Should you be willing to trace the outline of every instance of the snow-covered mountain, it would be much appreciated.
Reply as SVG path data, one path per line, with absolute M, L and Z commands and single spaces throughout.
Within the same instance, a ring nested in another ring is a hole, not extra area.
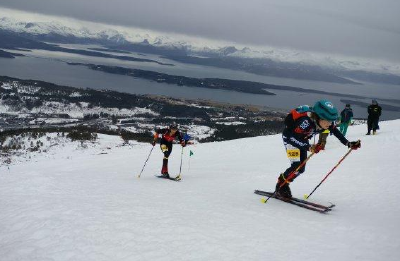
M 0 252 L 3 260 L 229 260 L 318 260 L 330 261 L 377 260 L 394 261 L 399 259 L 400 241 L 398 223 L 400 213 L 398 185 L 400 181 L 398 155 L 392 151 L 400 146 L 400 120 L 381 122 L 378 135 L 365 137 L 366 125 L 350 126 L 348 133 L 348 140 L 362 139 L 362 148 L 352 152 L 311 197 L 310 201 L 322 203 L 335 202 L 337 207 L 327 214 L 320 214 L 272 199 L 266 204 L 260 203 L 260 196 L 253 194 L 254 189 L 274 190 L 277 175 L 289 165 L 282 144 L 281 135 L 276 135 L 194 145 L 183 149 L 182 183 L 154 178 L 159 172 L 163 155 L 157 146 L 153 152 L 140 179 L 137 178 L 152 147 L 148 144 L 135 142 L 123 147 L 121 138 L 101 135 L 97 143 L 90 143 L 84 149 L 80 142 L 61 143 L 53 146 L 49 153 L 41 153 L 29 161 L 8 166 L 0 165 Z M 293 194 L 298 197 L 310 192 L 348 150 L 333 137 L 329 137 L 326 150 L 314 156 L 308 163 L 306 172 L 291 184 Z M 170 173 L 175 176 L 179 171 L 181 152 L 179 145 L 175 145 L 170 160 Z
M 40 38 L 46 40 L 46 39 L 50 40 L 57 41 L 57 36 L 59 41 L 64 42 L 69 40 L 75 43 L 75 39 L 79 39 L 88 41 L 92 40 L 106 41 L 115 44 L 122 44 L 128 42 L 124 35 L 120 33 L 116 30 L 111 28 L 99 30 L 92 30 L 85 27 L 76 28 L 68 26 L 56 21 L 46 22 L 25 22 L 6 17 L 2 17 L 0 20 L 0 29 L 25 34 L 32 35 Z
M 43 20 L 37 21 L 24 20 L 6 16 L 0 17 L 0 30 L 5 30 L 35 37 L 37 39 L 51 42 L 68 43 L 94 43 L 108 45 L 139 43 L 175 50 L 177 49 L 185 51 L 189 55 L 200 55 L 245 58 L 268 59 L 278 62 L 300 63 L 298 64 L 321 66 L 331 69 L 340 70 L 363 70 L 369 72 L 392 74 L 400 75 L 400 65 L 391 62 L 365 59 L 357 57 L 346 57 L 337 55 L 318 53 L 287 49 L 279 47 L 263 46 L 248 46 L 241 44 L 213 40 L 174 34 L 169 34 L 136 28 L 131 28 L 80 21 L 72 22 L 61 18 L 56 21 L 47 19 L 43 15 Z

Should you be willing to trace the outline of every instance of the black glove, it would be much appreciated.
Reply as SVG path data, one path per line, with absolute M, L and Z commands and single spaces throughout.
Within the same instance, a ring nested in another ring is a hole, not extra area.
M 157 142 L 157 140 L 154 140 L 151 142 L 152 146 L 155 146 Z
M 185 142 L 184 140 L 180 142 L 181 146 L 184 147 L 186 146 L 186 140 Z
M 361 147 L 361 142 L 359 139 L 358 141 L 354 141 L 350 142 L 347 143 L 348 148 L 350 148 L 354 150 L 356 150 Z

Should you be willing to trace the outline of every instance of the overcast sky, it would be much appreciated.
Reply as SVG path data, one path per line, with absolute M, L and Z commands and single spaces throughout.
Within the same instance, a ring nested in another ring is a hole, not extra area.
M 118 25 L 131 26 L 168 33 L 169 32 L 252 45 L 265 45 L 317 52 L 329 53 L 379 59 L 394 62 L 400 62 L 400 0 L 242 0 L 63 0 L 0 0 L 0 7 L 15 9 L 51 15 L 71 17 L 89 21 Z

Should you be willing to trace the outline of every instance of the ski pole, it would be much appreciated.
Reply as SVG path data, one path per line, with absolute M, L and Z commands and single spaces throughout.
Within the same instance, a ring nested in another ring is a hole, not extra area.
M 328 173 L 323 179 L 313 190 L 309 195 L 305 194 L 304 197 L 306 199 L 308 199 L 318 188 L 328 177 L 341 163 L 353 150 L 354 149 L 349 149 L 349 150 L 339 161 Z
M 283 186 L 287 183 L 288 183 L 288 180 L 292 178 L 299 169 L 303 167 L 306 163 L 315 153 L 313 152 L 295 169 L 295 170 L 291 172 L 288 176 L 280 186 L 280 189 Z M 266 203 L 270 198 L 275 196 L 277 192 L 277 190 L 275 190 L 273 194 L 269 196 L 265 199 L 261 199 L 262 202 L 265 203 Z
M 149 154 L 147 158 L 141 171 L 139 175 L 138 176 L 139 179 L 148 161 L 153 150 L 155 146 L 152 146 L 152 149 L 151 149 Z
M 182 147 L 181 154 L 180 168 L 179 175 L 174 179 L 180 180 L 181 178 L 182 163 L 183 155 L 184 147 Z

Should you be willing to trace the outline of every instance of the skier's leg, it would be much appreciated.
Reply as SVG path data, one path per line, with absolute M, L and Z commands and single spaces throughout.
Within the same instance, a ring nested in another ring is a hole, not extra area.
M 349 124 L 350 123 L 342 123 L 341 128 L 343 125 L 343 132 L 341 129 L 341 131 L 344 137 L 346 135 Z
M 170 146 L 168 143 L 162 143 L 160 146 L 162 151 L 164 155 L 163 159 L 163 163 L 162 167 L 161 174 L 166 175 L 168 175 L 168 159 L 172 149 L 172 142 Z
M 343 132 L 344 134 L 345 125 L 344 127 L 345 123 L 341 122 L 339 126 L 340 133 L 341 132 L 344 136 Z
M 367 122 L 368 130 L 367 135 L 371 135 L 370 134 L 372 127 L 372 119 L 370 118 L 368 118 Z
M 293 175 L 290 174 L 297 169 L 301 163 L 302 162 L 307 158 L 307 151 L 296 148 L 289 144 L 288 144 L 287 148 L 287 152 L 290 152 L 292 149 L 289 147 L 295 148 L 296 151 L 297 149 L 296 156 L 290 156 L 288 153 L 288 157 L 291 162 L 291 166 L 288 168 L 286 170 L 283 174 L 283 175 L 285 179 L 289 178 L 290 180 L 287 181 L 291 182 L 299 175 L 305 171 L 305 167 L 307 165 L 305 164 Z M 291 175 L 291 177 L 288 176 Z
M 292 165 L 284 171 L 286 172 L 279 174 L 278 181 L 276 186 L 276 190 L 279 196 L 285 197 L 287 198 L 291 198 L 291 191 L 289 185 L 289 183 L 293 181 L 299 174 L 305 172 L 305 165 L 300 168 L 297 173 L 293 173 L 306 158 L 307 156 L 307 151 L 301 150 L 287 143 L 285 144 L 287 155 Z
M 372 127 L 373 133 L 375 136 L 377 128 L 378 124 L 378 118 L 374 119 L 373 118 Z

